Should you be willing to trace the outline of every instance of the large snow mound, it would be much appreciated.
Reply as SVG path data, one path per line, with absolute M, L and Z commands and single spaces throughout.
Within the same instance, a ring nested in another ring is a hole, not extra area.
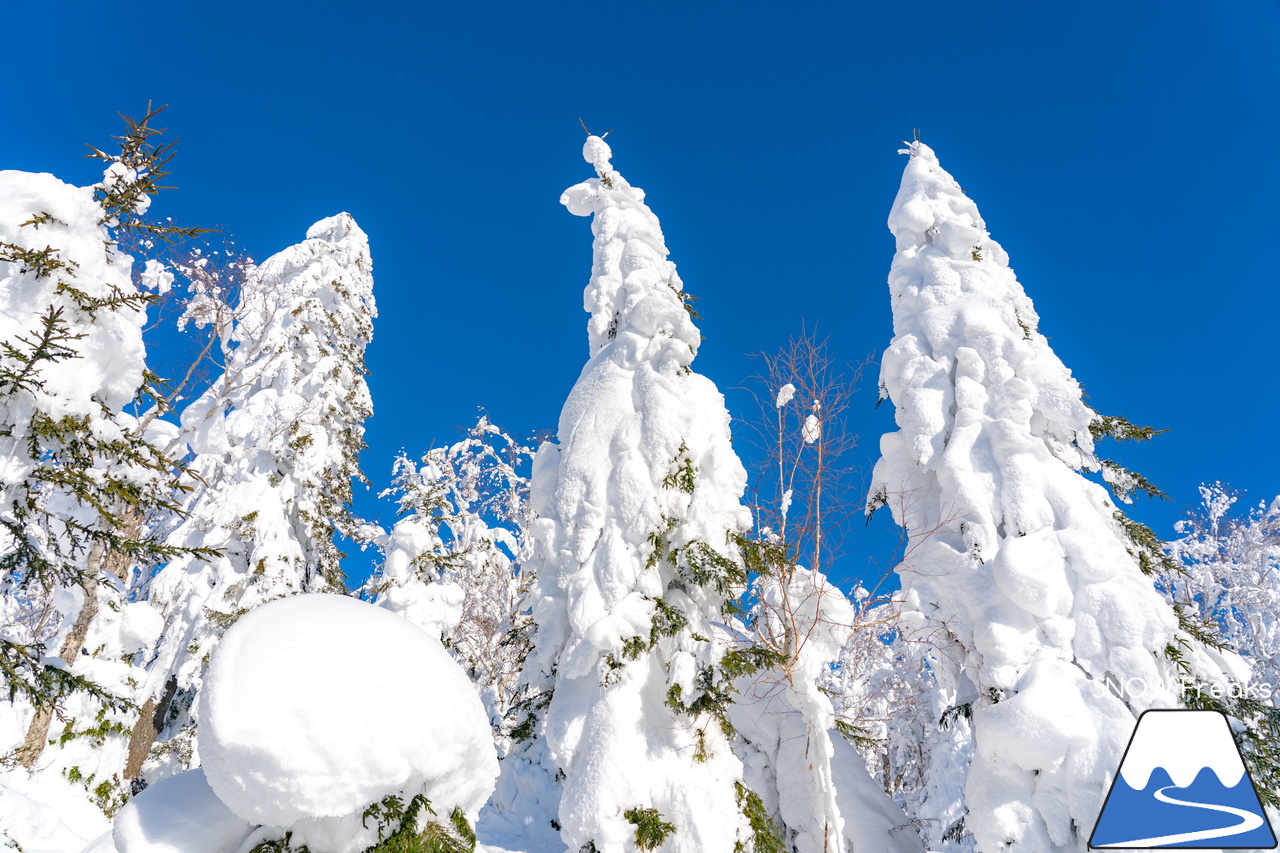
M 362 849 L 377 841 L 375 821 L 363 827 L 363 810 L 393 794 L 406 800 L 423 793 L 442 819 L 458 807 L 473 821 L 492 791 L 498 764 L 487 717 L 470 681 L 437 640 L 408 621 L 380 607 L 339 595 L 304 593 L 257 607 L 231 627 L 213 654 L 202 700 L 199 746 L 209 786 L 234 814 L 248 822 L 289 829 L 295 846 L 305 844 L 312 850 L 339 853 Z

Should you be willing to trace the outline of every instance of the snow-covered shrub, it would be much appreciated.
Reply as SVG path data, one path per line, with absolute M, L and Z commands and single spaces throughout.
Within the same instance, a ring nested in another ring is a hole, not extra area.
M 824 672 L 818 682 L 832 698 L 836 719 L 836 728 L 863 758 L 869 772 L 879 780 L 890 796 L 903 787 L 903 781 L 891 766 L 890 753 L 908 738 L 889 721 L 909 707 L 919 693 L 913 674 L 919 663 L 910 644 L 897 631 L 898 601 L 890 596 L 874 595 L 860 583 L 855 586 L 851 600 L 855 613 L 852 627 L 833 667 Z
M 1176 525 L 1181 537 L 1167 544 L 1169 553 L 1184 571 L 1166 574 L 1164 586 L 1171 601 L 1194 613 L 1201 622 L 1217 631 L 1223 640 L 1248 661 L 1259 681 L 1280 686 L 1280 497 L 1268 504 L 1263 502 L 1244 513 L 1232 512 L 1239 496 L 1220 483 L 1200 487 L 1202 507 Z
M 115 837 L 119 853 L 153 853 L 180 848 L 185 853 L 220 853 L 261 844 L 276 849 L 305 847 L 313 853 L 358 853 L 398 833 L 418 836 L 445 833 L 468 850 L 474 839 L 470 829 L 493 788 L 498 765 L 486 714 L 467 676 L 434 637 L 384 609 L 343 595 L 303 594 L 268 603 L 241 618 L 226 633 L 214 652 L 204 686 L 199 745 L 204 767 L 164 780 L 135 799 L 118 819 Z M 193 812 L 205 816 L 200 822 L 178 819 Z
M 737 679 L 739 692 L 729 716 L 742 741 L 737 750 L 744 760 L 746 785 L 761 796 L 761 804 L 778 825 L 780 840 L 797 853 L 818 853 L 833 849 L 870 849 L 899 853 L 923 850 L 919 838 L 903 812 L 870 777 L 863 760 L 838 729 L 837 707 L 841 694 L 833 689 L 833 662 L 840 660 L 855 627 L 856 613 L 849 600 L 820 574 L 794 565 L 785 580 L 769 575 L 758 585 L 763 611 L 754 650 L 767 651 L 770 664 Z

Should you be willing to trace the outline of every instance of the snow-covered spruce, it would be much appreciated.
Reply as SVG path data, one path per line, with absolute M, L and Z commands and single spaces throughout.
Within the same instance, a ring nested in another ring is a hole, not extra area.
M 146 696 L 167 723 L 161 749 L 144 775 L 150 782 L 200 763 L 191 750 L 192 709 L 209 655 L 225 627 L 264 602 L 302 591 L 344 591 L 334 533 L 353 535 L 358 527 L 348 511 L 353 480 L 364 480 L 358 466 L 365 420 L 372 412 L 363 359 L 376 313 L 367 236 L 345 212 L 312 225 L 304 242 L 277 253 L 244 277 L 235 306 L 226 304 L 225 294 L 201 286 L 192 295 L 182 322 L 213 324 L 221 339 L 223 371 L 205 392 L 182 411 L 182 440 L 194 455 L 186 516 L 168 537 L 171 544 L 220 549 L 221 555 L 210 559 L 184 558 L 169 563 L 150 581 L 150 601 L 164 613 L 166 625 L 150 667 Z M 145 744 L 135 743 L 134 752 L 146 755 Z
M 0 772 L 0 833 L 29 850 L 76 843 L 97 832 L 128 793 L 121 779 L 129 728 L 138 715 L 128 704 L 143 673 L 132 658 L 153 642 L 161 620 L 145 603 L 125 603 L 138 565 L 166 554 L 141 529 L 141 518 L 165 505 L 172 482 L 169 463 L 144 437 L 135 420 L 122 412 L 144 382 L 143 330 L 148 300 L 131 279 L 133 259 L 115 244 L 111 227 L 142 212 L 149 200 L 145 171 L 153 149 L 142 143 L 126 163 L 112 155 L 102 183 L 88 187 L 72 187 L 47 174 L 0 171 L 0 429 L 0 647 L 8 692 L 0 708 L 0 752 L 21 762 Z M 147 139 L 130 133 L 125 144 Z
M 206 679 L 199 741 L 204 767 L 162 781 L 129 802 L 115 823 L 114 840 L 119 853 L 229 853 L 287 837 L 290 849 L 305 847 L 315 853 L 358 853 L 398 831 L 466 835 L 493 788 L 498 766 L 486 714 L 469 680 L 436 638 L 384 609 L 341 595 L 305 594 L 274 601 L 254 610 L 229 629 L 216 649 Z
M 564 405 L 556 444 L 545 443 L 535 457 L 532 489 L 535 584 L 532 600 L 537 633 L 523 676 L 527 686 L 551 693 L 545 709 L 532 700 L 526 741 L 504 760 L 504 778 L 482 831 L 537 834 L 555 820 L 564 847 L 609 853 L 659 849 L 668 853 L 728 853 L 751 836 L 742 808 L 741 764 L 732 752 L 723 719 L 728 687 L 716 669 L 724 650 L 716 623 L 726 600 L 743 579 L 732 538 L 750 527 L 749 513 L 740 505 L 746 474 L 732 449 L 723 398 L 711 382 L 690 369 L 700 341 L 657 219 L 644 203 L 644 194 L 611 168 L 609 146 L 592 135 L 583 149 L 597 176 L 567 190 L 560 201 L 576 216 L 593 216 L 594 260 L 585 295 L 591 356 Z
M 935 687 L 920 703 L 924 783 L 910 805 L 923 824 L 930 849 L 1082 850 L 1138 713 L 1148 708 L 1178 706 L 1180 669 L 1165 650 L 1180 648 L 1186 665 L 1207 679 L 1224 677 L 1203 646 L 1181 632 L 1174 611 L 1152 587 L 1149 546 L 1136 541 L 1106 490 L 1079 473 L 1104 469 L 1120 492 L 1134 478 L 1096 457 L 1092 429 L 1105 424 L 1083 401 L 1079 386 L 1037 330 L 1038 316 L 1008 265 L 1007 254 L 989 235 L 975 205 L 940 166 L 932 150 L 917 141 L 905 153 L 911 155 L 888 222 L 898 244 L 889 278 L 895 335 L 882 360 L 881 394 L 894 402 L 898 431 L 883 436 L 869 505 L 887 505 L 912 538 L 910 558 L 897 568 L 903 584 L 904 622 L 933 647 L 929 663 Z

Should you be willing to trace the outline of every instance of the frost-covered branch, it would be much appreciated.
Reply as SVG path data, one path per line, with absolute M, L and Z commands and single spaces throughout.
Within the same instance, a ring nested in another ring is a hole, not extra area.
M 527 469 L 534 450 L 513 439 L 482 415 L 463 440 L 446 447 L 433 448 L 416 461 L 403 454 L 395 461 L 393 485 L 382 497 L 395 495 L 401 515 L 392 530 L 380 539 L 384 562 L 364 586 L 362 594 L 438 636 L 469 673 L 486 706 L 500 742 L 506 747 L 511 725 L 507 719 L 516 700 L 518 675 L 529 648 L 529 618 L 523 601 L 529 586 L 525 564 L 530 552 L 527 531 L 531 518 Z

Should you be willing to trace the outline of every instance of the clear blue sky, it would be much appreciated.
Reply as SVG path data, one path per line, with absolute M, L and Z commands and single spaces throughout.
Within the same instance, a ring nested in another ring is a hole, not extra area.
M 695 367 L 721 385 L 735 414 L 748 414 L 751 403 L 733 389 L 757 368 L 747 354 L 777 348 L 805 322 L 831 334 L 836 354 L 851 362 L 882 350 L 892 335 L 885 278 L 894 247 L 884 224 L 903 166 L 898 143 L 916 127 L 978 204 L 1042 316 L 1041 328 L 1100 410 L 1171 430 L 1146 447 L 1117 447 L 1111 453 L 1164 487 L 1175 500 L 1136 512 L 1165 537 L 1201 481 L 1222 479 L 1258 498 L 1280 494 L 1280 462 L 1275 451 L 1280 174 L 1269 163 L 1280 146 L 1280 7 L 1275 0 L 1140 3 L 862 2 L 803 4 L 799 9 L 759 3 L 179 3 L 145 7 L 50 0 L 5 8 L 7 85 L 0 90 L 0 167 L 50 172 L 79 184 L 96 179 L 81 143 L 105 145 L 118 129 L 117 110 L 139 115 L 148 99 L 171 105 L 163 121 L 181 140 L 170 191 L 152 210 L 185 223 L 223 226 L 258 258 L 298 241 L 313 220 L 349 210 L 371 237 L 380 316 L 368 358 L 375 406 L 364 467 L 377 486 L 386 486 L 393 453 L 452 439 L 481 406 L 517 434 L 550 427 L 587 354 L 581 295 L 590 267 L 590 228 L 558 206 L 561 189 L 587 177 L 579 115 L 596 133 L 613 128 L 614 166 L 648 194 L 688 289 L 698 296 L 705 342 Z M 875 411 L 874 370 L 855 406 L 867 470 L 893 417 L 888 406 Z

